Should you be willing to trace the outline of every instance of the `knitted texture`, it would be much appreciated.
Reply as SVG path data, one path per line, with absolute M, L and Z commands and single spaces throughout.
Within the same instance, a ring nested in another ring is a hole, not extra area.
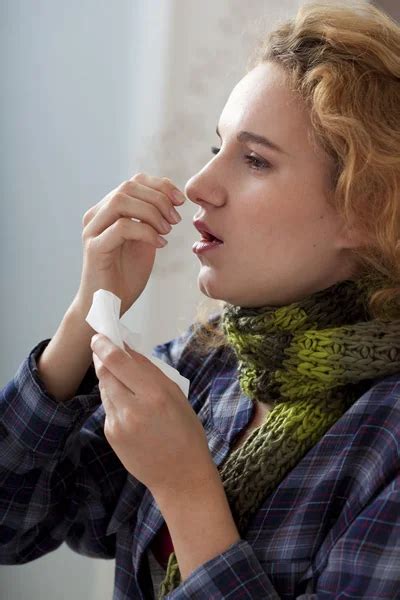
M 247 308 L 227 304 L 222 313 L 222 327 L 228 343 L 236 356 L 241 390 L 254 402 L 265 402 L 273 405 L 261 425 L 250 434 L 241 447 L 230 453 L 218 468 L 232 514 L 242 538 L 252 516 L 285 476 L 372 384 L 372 379 L 388 376 L 400 371 L 400 320 L 383 320 L 370 318 L 366 303 L 368 287 L 365 279 L 341 281 L 300 301 L 282 307 L 270 306 Z M 171 552 L 164 580 L 160 586 L 158 599 L 161 600 L 182 583 L 175 553 Z

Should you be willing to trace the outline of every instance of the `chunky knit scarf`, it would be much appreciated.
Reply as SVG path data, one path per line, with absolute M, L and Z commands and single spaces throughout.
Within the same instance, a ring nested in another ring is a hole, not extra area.
M 279 307 L 244 308 L 227 304 L 223 309 L 221 321 L 224 333 L 237 358 L 240 388 L 253 402 L 266 402 L 273 405 L 262 425 L 253 431 L 241 447 L 232 452 L 218 468 L 239 534 L 243 537 L 250 518 L 285 476 L 322 437 L 358 398 L 373 385 L 373 380 L 385 377 L 400 371 L 400 320 L 383 320 L 370 318 L 366 302 L 368 286 L 362 278 L 355 281 L 345 280 L 310 295 L 303 300 Z M 159 600 L 163 598 L 182 582 L 175 553 L 170 553 L 165 577 L 159 589 Z

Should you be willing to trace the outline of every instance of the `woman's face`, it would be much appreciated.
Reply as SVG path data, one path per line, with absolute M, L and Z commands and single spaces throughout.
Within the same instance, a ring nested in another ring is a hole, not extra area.
M 284 73 L 278 65 L 264 62 L 253 69 L 233 89 L 219 119 L 220 150 L 204 167 L 186 183 L 185 192 L 188 198 L 200 207 L 194 218 L 202 219 L 225 243 L 214 250 L 198 255 L 201 265 L 198 280 L 199 288 L 205 295 L 244 307 L 270 305 L 281 305 L 293 302 L 351 276 L 354 266 L 350 261 L 348 248 L 354 246 L 336 212 L 327 204 L 326 195 L 329 186 L 330 158 L 320 149 L 316 149 L 306 135 L 311 128 L 309 117 L 303 105 L 285 85 Z M 267 138 L 282 149 L 275 150 L 256 141 L 246 140 L 238 141 L 237 136 L 242 131 L 250 132 Z

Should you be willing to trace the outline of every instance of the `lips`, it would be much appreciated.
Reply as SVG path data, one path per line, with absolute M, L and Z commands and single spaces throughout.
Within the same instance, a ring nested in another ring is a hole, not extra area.
M 203 238 L 207 241 L 212 241 L 216 240 L 222 243 L 223 243 L 223 241 L 216 232 L 212 231 L 206 223 L 200 220 L 194 220 L 193 223 L 197 230 L 201 233 Z

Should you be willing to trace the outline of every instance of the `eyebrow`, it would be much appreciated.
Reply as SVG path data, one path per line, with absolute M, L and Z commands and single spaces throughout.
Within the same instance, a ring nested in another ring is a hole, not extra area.
M 274 150 L 283 154 L 288 154 L 279 146 L 267 138 L 261 135 L 252 132 L 244 131 L 240 131 L 237 136 L 237 140 L 242 143 L 251 142 L 264 146 L 270 149 Z M 219 131 L 218 124 L 216 130 L 217 135 L 222 139 Z

